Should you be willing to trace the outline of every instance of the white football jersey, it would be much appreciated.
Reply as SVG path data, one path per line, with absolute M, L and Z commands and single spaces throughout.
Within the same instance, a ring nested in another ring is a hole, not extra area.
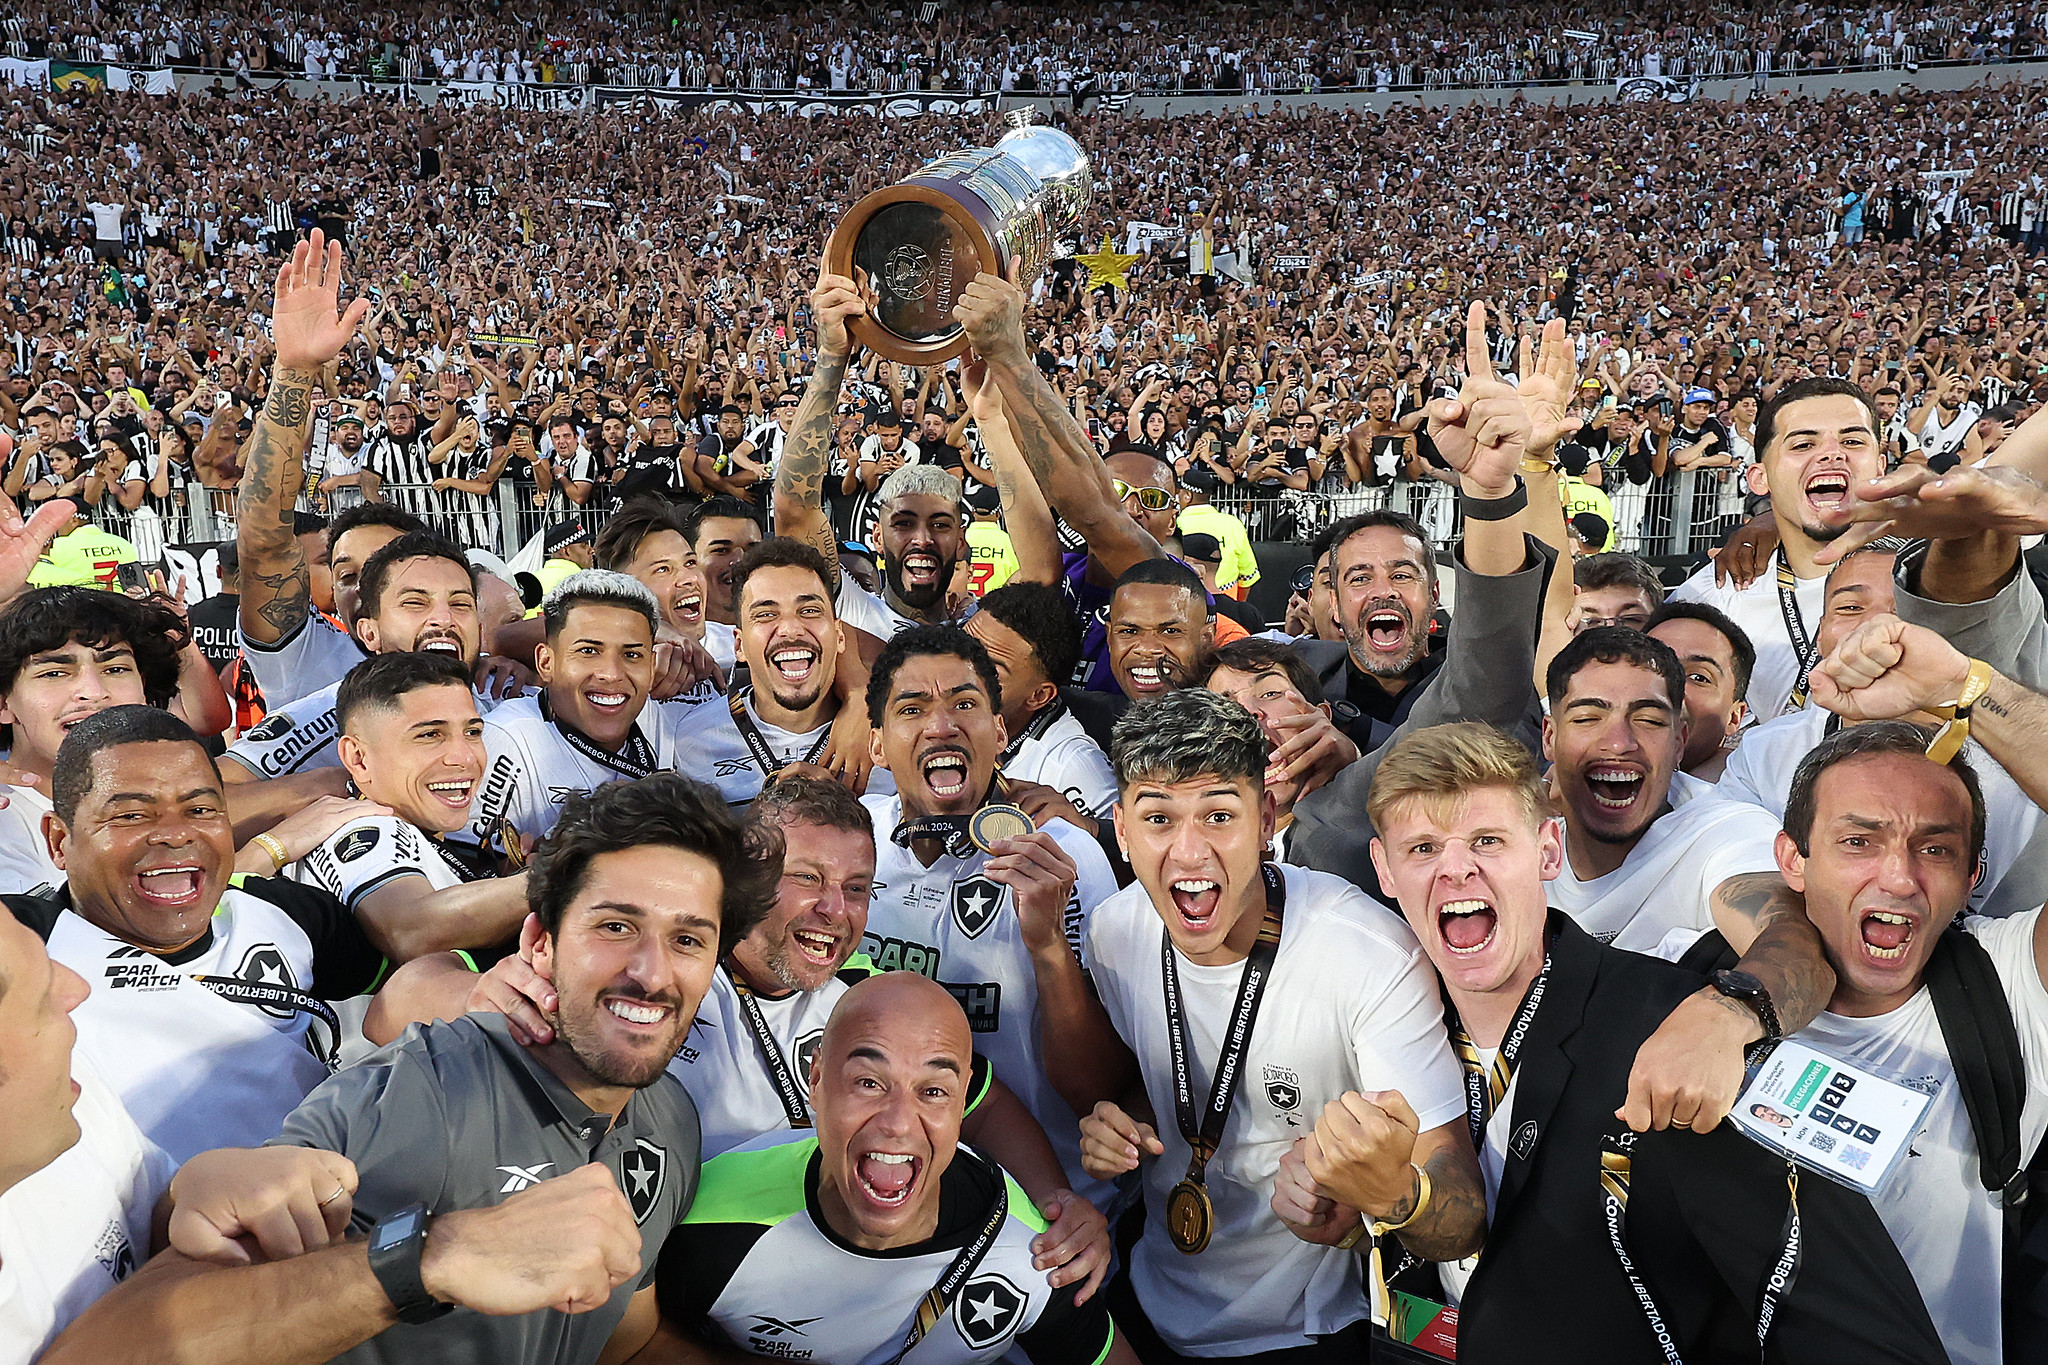
M 1139 1299 L 1169 1347 L 1185 1355 L 1241 1356 L 1301 1347 L 1368 1315 L 1359 1254 L 1304 1243 L 1287 1230 L 1268 1205 L 1281 1159 L 1298 1139 L 1310 1133 L 1324 1105 L 1348 1091 L 1400 1090 L 1427 1131 L 1465 1115 L 1461 1073 L 1448 1044 L 1436 976 L 1404 920 L 1337 876 L 1291 865 L 1281 869 L 1287 890 L 1280 940 L 1217 1153 L 1205 1176 L 1215 1215 L 1213 1239 L 1199 1256 L 1186 1255 L 1170 1245 L 1162 1219 L 1149 1219 L 1132 1256 L 1131 1274 Z M 1178 1127 L 1162 964 L 1165 927 L 1143 886 L 1133 883 L 1096 907 L 1086 929 L 1084 959 L 1110 1020 L 1138 1058 L 1164 1152 L 1141 1167 L 1148 1209 L 1162 1209 L 1188 1169 L 1190 1150 Z M 1176 971 L 1187 1016 L 1192 1091 L 1198 1106 L 1206 1102 L 1245 971 L 1243 962 L 1213 967 L 1193 963 L 1175 949 Z
M 718 713 L 705 716 L 688 749 L 679 756 L 679 771 L 717 787 L 731 805 L 750 803 L 766 784 L 768 775 L 733 718 L 728 698 L 721 696 L 704 709 Z M 798 762 L 823 763 L 829 743 L 829 724 L 808 732 L 791 732 L 762 719 L 754 707 L 750 690 L 742 693 L 742 705 L 776 765 Z M 867 795 L 886 795 L 895 792 L 893 777 L 884 767 L 871 770 L 867 786 Z
M 1106 755 L 1062 703 L 1055 702 L 1050 720 L 1045 712 L 1033 718 L 1021 743 L 1001 765 L 1005 776 L 1058 789 L 1082 813 L 1098 820 L 1107 818 L 1118 797 L 1114 771 Z
M 54 809 L 49 798 L 36 788 L 23 786 L 0 786 L 9 804 L 0 810 L 0 894 L 46 894 L 65 883 L 66 875 L 52 860 L 43 831 L 43 817 Z
M 899 795 L 863 797 L 874 822 L 877 862 L 863 951 L 880 971 L 911 970 L 940 982 L 960 1001 L 973 1032 L 975 1048 L 1045 1128 L 1077 1193 L 1106 1208 L 1108 1185 L 1085 1176 L 1080 1165 L 1078 1118 L 1047 1079 L 1041 1059 L 1035 971 L 1006 888 L 981 873 L 988 856 L 976 848 L 960 859 L 944 853 L 928 868 L 891 837 L 903 818 Z M 1117 892 L 1115 878 L 1105 856 L 1094 840 L 1066 822 L 1056 820 L 1044 828 L 1076 863 L 1079 874 L 1064 917 L 1067 940 L 1078 948 L 1093 908 Z
M 72 1320 L 149 1258 L 153 1209 L 176 1170 L 176 1164 L 142 1134 L 113 1091 L 88 1060 L 74 1055 L 71 1072 L 81 1091 L 71 1108 L 81 1130 L 77 1144 L 0 1195 L 0 1363 L 28 1365 Z
M 336 742 L 340 734 L 335 706 L 340 681 L 336 682 L 286 705 L 269 709 L 265 717 L 228 747 L 226 755 L 260 778 L 275 778 L 315 769 L 341 766 Z M 487 716 L 499 703 L 498 698 L 472 690 L 479 716 Z
M 449 837 L 458 841 L 497 847 L 501 829 L 513 832 L 527 849 L 552 830 L 568 797 L 629 775 L 625 768 L 600 762 L 571 743 L 543 711 L 544 693 L 507 700 L 485 718 L 484 737 L 489 762 L 483 786 L 472 802 L 471 823 Z M 728 730 L 732 719 L 722 706 L 649 701 L 634 723 L 651 748 L 654 771 L 670 770 L 708 781 L 705 757 L 716 746 L 703 743 L 721 719 Z
M 1713 786 L 1681 772 L 1673 772 L 1669 792 L 1672 809 L 1656 818 L 1617 869 L 1590 881 L 1578 878 L 1567 854 L 1560 874 L 1547 885 L 1549 906 L 1566 912 L 1595 938 L 1627 950 L 1651 953 L 1672 930 L 1712 930 L 1711 894 L 1726 879 L 1740 874 L 1777 871 L 1773 845 L 1781 823 L 1759 807 L 1712 798 Z
M 349 911 L 330 895 L 283 879 L 236 878 L 212 917 L 207 934 L 184 950 L 163 956 L 116 938 L 70 910 L 67 897 L 35 902 L 51 957 L 84 976 L 92 993 L 71 1015 L 78 1028 L 77 1050 L 99 1069 L 147 1136 L 180 1163 L 201 1150 L 259 1145 L 279 1131 L 284 1117 L 330 1074 L 325 1055 L 335 1046 L 329 1021 L 315 1022 L 321 1002 L 348 999 L 374 987 L 386 964 Z
M 239 644 L 248 663 L 248 669 L 262 691 L 269 711 L 337 684 L 353 666 L 367 656 L 367 651 L 328 617 L 309 607 L 307 620 L 286 639 L 273 645 L 258 644 L 238 630 Z

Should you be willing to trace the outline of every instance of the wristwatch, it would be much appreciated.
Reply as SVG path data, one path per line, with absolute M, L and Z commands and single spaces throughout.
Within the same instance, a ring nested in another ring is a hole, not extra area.
M 426 1291 L 421 1274 L 421 1261 L 429 1217 L 424 1203 L 414 1203 L 382 1219 L 372 1231 L 368 1253 L 369 1265 L 402 1322 L 416 1325 L 434 1320 L 450 1311 L 454 1305 L 437 1301 Z
M 1765 1042 L 1776 1042 L 1783 1037 L 1779 1020 L 1768 992 L 1760 980 L 1747 972 L 1736 969 L 1716 971 L 1710 978 L 1710 985 L 1724 996 L 1748 1006 L 1757 1016 L 1764 1030 Z

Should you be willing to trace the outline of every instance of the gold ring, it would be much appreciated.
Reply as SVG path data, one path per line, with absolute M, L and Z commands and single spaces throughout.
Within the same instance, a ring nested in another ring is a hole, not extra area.
M 318 1202 L 318 1207 L 324 1208 L 347 1193 L 345 1182 L 338 1182 L 337 1189 L 331 1194 Z

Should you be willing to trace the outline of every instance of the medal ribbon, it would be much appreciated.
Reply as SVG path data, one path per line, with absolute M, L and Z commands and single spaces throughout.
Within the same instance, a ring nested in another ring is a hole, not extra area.
M 913 818 L 900 822 L 891 835 L 892 843 L 907 849 L 914 840 L 921 838 L 944 839 L 946 855 L 963 859 L 976 851 L 969 834 L 974 815 L 941 814 Z M 985 806 L 999 800 L 1008 801 L 1011 788 L 999 771 L 994 776 L 989 794 L 981 805 Z
M 987 1218 L 973 1239 L 961 1249 L 920 1301 L 915 1318 L 900 1350 L 889 1360 L 889 1365 L 898 1365 L 938 1323 L 992 1246 L 1007 1216 L 1008 1206 L 1007 1184 L 1002 1172 L 962 1143 L 957 1149 L 959 1158 L 979 1162 L 994 1179 L 995 1193 Z
M 544 693 L 539 701 L 542 712 L 567 744 L 585 758 L 627 779 L 637 779 L 649 776 L 656 770 L 656 760 L 652 746 L 636 722 L 625 743 L 617 753 L 609 752 L 576 727 L 552 715 Z
M 773 754 L 747 706 L 754 689 L 748 685 L 729 696 L 729 707 L 735 725 L 766 780 L 772 780 L 787 764 Z M 826 726 L 806 753 L 794 762 L 815 763 L 830 739 L 830 728 Z
M 1805 627 L 1796 598 L 1797 582 L 1781 549 L 1777 553 L 1776 583 L 1781 614 L 1798 661 L 1798 672 L 1788 703 L 1790 709 L 1803 709 L 1807 703 L 1809 673 L 1818 659 L 1818 650 Z
M 1066 714 L 1066 706 L 1063 700 L 1056 699 L 1053 703 L 1037 713 L 1003 751 L 999 756 L 997 765 L 999 769 L 1005 766 L 1014 759 L 1025 743 L 1040 737 L 1061 717 Z
M 1280 942 L 1285 898 L 1285 882 L 1273 864 L 1261 864 L 1266 893 L 1266 907 L 1259 935 L 1247 959 L 1208 1099 L 1198 1121 L 1195 1112 L 1186 1022 L 1172 940 L 1162 925 L 1162 968 L 1178 1127 L 1192 1152 L 1185 1181 L 1201 1187 L 1205 1182 L 1206 1166 L 1219 1147 L 1230 1107 L 1241 1076 L 1256 1017 Z
M 1479 1050 L 1460 1020 L 1447 992 L 1445 996 L 1445 1020 L 1452 1046 L 1464 1074 L 1470 1132 L 1475 1149 L 1484 1149 L 1487 1124 L 1509 1089 L 1518 1055 L 1545 993 L 1551 961 L 1547 952 L 1541 969 L 1527 991 L 1490 1068 L 1482 1064 Z
M 753 990 L 726 966 L 721 966 L 734 990 L 750 1029 L 754 1036 L 784 1109 L 791 1129 L 809 1129 L 812 1125 L 810 1110 L 786 1058 L 768 1026 Z

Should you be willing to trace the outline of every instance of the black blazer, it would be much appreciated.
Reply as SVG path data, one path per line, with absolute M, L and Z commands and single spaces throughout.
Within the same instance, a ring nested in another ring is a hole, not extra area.
M 1551 912 L 1553 973 L 1517 1066 L 1512 1139 L 1486 1244 L 1459 1311 L 1460 1365 L 1550 1362 L 1662 1365 L 1664 1359 L 1618 1262 L 1602 1220 L 1599 1174 L 1602 1137 L 1615 1130 L 1636 1050 L 1679 1001 L 1699 988 L 1702 978 L 1670 963 L 1600 944 L 1562 913 Z M 1762 1285 L 1782 1246 L 1788 1198 L 1785 1164 L 1726 1123 L 1706 1135 L 1672 1130 L 1644 1135 L 1636 1144 L 1627 1221 L 1627 1243 L 1685 1361 L 1756 1362 L 1755 1329 Z M 1767 1359 L 1810 1362 L 1944 1362 L 1948 1359 L 1909 1271 L 1868 1199 L 1818 1175 L 1802 1171 L 1798 1189 L 1806 1254 L 1769 1334 Z

